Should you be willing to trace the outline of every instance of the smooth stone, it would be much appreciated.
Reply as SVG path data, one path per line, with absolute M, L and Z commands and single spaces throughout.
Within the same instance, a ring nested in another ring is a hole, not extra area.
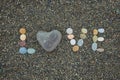
M 75 53 L 76 52 L 79 50 L 79 46 L 75 45 L 75 47 L 74 45 L 72 49 Z
M 97 42 L 98 38 L 95 34 L 93 37 L 93 42 Z
M 72 34 L 70 34 L 68 35 L 67 36 L 68 39 L 73 39 L 74 37 L 74 35 Z
M 87 38 L 86 37 L 86 34 L 80 34 L 80 38 L 83 39 Z
M 99 28 L 98 31 L 100 33 L 104 33 L 105 29 L 104 31 L 104 28 Z
M 26 29 L 24 28 L 22 28 L 18 31 L 22 34 L 25 34 L 26 33 Z
M 36 50 L 33 48 L 28 48 L 27 52 L 29 53 L 27 54 L 34 54 Z
M 86 34 L 87 33 L 87 29 L 86 28 L 82 28 L 81 31 L 81 32 Z
M 24 41 L 19 41 L 18 43 L 21 47 L 26 46 L 26 42 Z
M 98 30 L 96 29 L 93 30 L 93 35 L 97 35 L 98 34 Z
M 62 37 L 62 36 L 61 32 L 57 30 L 54 30 L 50 32 L 38 31 L 38 32 L 36 36 L 39 43 L 46 51 L 50 52 L 54 50 L 60 42 Z
M 71 45 L 75 45 L 76 44 L 76 40 L 75 39 L 71 39 L 70 42 Z
M 82 46 L 84 42 L 83 39 L 79 39 L 77 43 L 78 46 Z
M 92 50 L 95 51 L 97 50 L 97 43 L 93 43 L 92 46 Z
M 20 35 L 20 40 L 24 41 L 25 39 L 26 41 L 26 36 L 27 35 L 24 34 Z
M 97 51 L 100 52 L 104 52 L 104 48 L 98 48 Z
M 73 29 L 71 28 L 67 28 L 66 31 L 67 34 L 72 34 L 73 33 Z
M 24 54 L 28 53 L 27 52 L 27 49 L 24 47 L 20 47 L 19 52 L 19 53 Z
M 104 41 L 104 37 L 98 37 L 98 41 L 101 41 L 99 42 Z

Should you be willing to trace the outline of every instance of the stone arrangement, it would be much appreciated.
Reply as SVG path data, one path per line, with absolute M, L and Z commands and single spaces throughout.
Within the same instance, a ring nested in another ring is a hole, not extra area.
M 88 32 L 86 28 L 82 28 L 81 31 L 80 38 L 77 43 L 77 45 L 81 47 L 84 43 L 84 39 L 86 39 L 86 36 L 87 32 Z
M 20 47 L 19 49 L 19 53 L 22 54 L 26 54 L 26 53 L 30 54 L 34 54 L 36 50 L 33 48 L 28 48 L 27 50 L 26 45 L 26 29 L 25 28 L 21 28 L 19 31 L 20 35 L 21 33 L 20 37 L 20 41 L 18 43 Z
M 74 52 L 75 50 L 75 52 L 79 50 L 79 46 L 75 45 L 76 44 L 76 40 L 74 39 L 75 37 L 73 33 L 73 29 L 72 28 L 68 28 L 66 29 L 67 37 L 70 41 L 70 44 L 74 47 L 72 48 Z
M 36 36 L 39 43 L 42 47 L 43 48 L 47 51 L 50 52 L 54 50 L 60 42 L 62 37 L 62 36 L 61 32 L 57 30 L 54 30 L 50 32 L 38 31 L 38 32 Z
M 68 28 L 66 29 L 67 37 L 70 41 L 70 44 L 73 46 L 72 49 L 75 53 L 76 52 L 79 50 L 79 47 L 83 46 L 84 42 L 84 39 L 86 39 L 86 35 L 88 31 L 87 30 L 86 28 L 82 28 L 81 31 L 80 38 L 77 42 L 77 40 L 75 40 L 75 37 L 73 33 L 73 29 L 72 28 Z
M 104 41 L 104 37 L 98 37 L 98 33 L 104 33 L 105 30 L 102 28 L 97 29 L 99 30 L 95 29 L 93 31 L 93 36 L 92 40 L 93 38 L 92 49 L 93 51 L 104 52 L 104 49 L 102 48 L 98 48 L 97 41 L 101 42 Z
M 79 49 L 82 45 L 83 47 L 84 41 L 85 38 L 86 40 L 87 36 L 86 35 L 88 31 L 86 30 L 88 29 L 84 28 L 81 29 L 80 38 L 77 42 L 77 40 L 75 40 L 75 37 L 73 33 L 73 29 L 72 28 L 68 28 L 66 29 L 67 37 L 70 41 L 70 43 L 73 47 L 72 48 L 73 52 L 75 52 L 79 51 Z M 92 48 L 93 51 L 104 52 L 104 49 L 102 48 L 98 48 L 97 41 L 101 42 L 104 41 L 104 37 L 98 37 L 98 33 L 101 34 L 99 33 L 104 33 L 105 30 L 102 28 L 97 29 L 99 30 L 95 29 L 93 30 L 93 34 L 92 41 L 93 39 Z
M 42 31 L 38 31 L 38 33 L 36 35 L 37 40 L 43 49 L 47 51 L 47 52 L 51 52 L 52 51 L 57 47 L 61 40 L 62 36 L 61 32 L 57 30 L 53 30 L 49 32 Z M 82 28 L 80 34 L 80 38 L 77 40 L 76 41 L 74 34 L 73 35 L 73 30 L 72 28 L 68 28 L 66 29 L 67 37 L 70 41 L 69 41 L 72 46 L 73 53 L 74 52 L 75 52 L 79 51 L 80 47 L 82 47 L 84 43 L 84 39 L 88 38 L 87 37 L 87 34 L 88 32 L 86 28 Z M 20 36 L 19 47 L 20 45 L 19 53 L 24 54 L 28 53 L 29 54 L 33 54 L 37 51 L 33 48 L 28 48 L 27 50 L 26 45 L 26 30 L 25 28 L 21 28 L 19 31 L 21 35 Z M 102 34 L 106 31 L 102 28 L 98 28 L 100 29 L 94 29 L 93 32 L 93 36 L 92 38 L 93 42 L 91 47 L 93 51 L 104 52 L 104 48 L 98 48 L 98 46 L 97 42 L 100 41 L 98 42 L 102 42 L 104 41 L 104 37 L 98 37 L 99 34 Z

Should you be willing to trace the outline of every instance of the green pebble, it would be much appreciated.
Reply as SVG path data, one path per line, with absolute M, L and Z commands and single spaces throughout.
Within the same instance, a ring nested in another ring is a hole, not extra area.
M 86 37 L 86 35 L 84 34 L 80 34 L 80 38 L 82 39 L 85 39 Z
M 93 37 L 93 42 L 97 42 L 98 38 L 96 35 L 94 36 Z
M 27 52 L 29 53 L 27 54 L 33 54 L 37 51 L 33 48 L 28 48 Z

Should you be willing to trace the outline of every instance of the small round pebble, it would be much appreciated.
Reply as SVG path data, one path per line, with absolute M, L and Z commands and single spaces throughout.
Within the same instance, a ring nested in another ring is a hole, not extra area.
M 98 48 L 97 51 L 100 52 L 104 52 L 104 48 Z
M 68 33 L 66 34 L 72 34 L 73 33 L 73 29 L 71 28 L 67 28 L 66 32 Z
M 26 42 L 24 41 L 19 41 L 19 43 L 18 44 L 22 47 L 26 45 Z
M 79 39 L 77 43 L 78 46 L 82 46 L 84 42 L 83 43 L 83 39 Z
M 68 39 L 73 39 L 74 37 L 74 35 L 72 34 L 70 34 L 68 35 L 67 36 Z
M 104 28 L 99 28 L 98 31 L 100 33 L 104 33 L 105 29 L 104 31 Z
M 98 30 L 96 29 L 93 30 L 93 35 L 97 35 L 98 34 Z
M 71 45 L 75 45 L 76 44 L 76 40 L 75 39 L 71 39 L 70 42 Z
M 22 34 L 25 34 L 26 33 L 26 29 L 24 28 L 20 28 L 19 32 Z
M 27 52 L 29 53 L 27 54 L 33 54 L 37 51 L 33 48 L 28 48 Z
M 86 34 L 80 34 L 80 38 L 83 39 L 87 38 L 86 37 Z
M 97 43 L 93 43 L 92 46 L 92 50 L 95 51 L 97 50 Z
M 24 34 L 20 35 L 20 40 L 24 41 L 25 39 L 26 41 L 26 36 L 27 35 Z
M 104 37 L 98 37 L 98 41 L 101 41 L 99 42 L 104 41 Z
M 75 53 L 76 52 L 79 50 L 79 46 L 75 45 L 75 47 L 74 45 L 72 49 Z
M 93 37 L 93 42 L 97 42 L 98 38 L 95 34 Z
M 24 47 L 20 47 L 19 52 L 19 53 L 24 54 L 28 53 L 27 52 L 27 49 Z
M 86 34 L 87 33 L 87 29 L 86 28 L 82 28 L 81 31 L 81 32 Z

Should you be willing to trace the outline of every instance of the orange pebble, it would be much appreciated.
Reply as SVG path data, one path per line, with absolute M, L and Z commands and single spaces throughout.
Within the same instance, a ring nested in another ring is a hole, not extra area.
M 97 35 L 98 34 L 98 30 L 96 29 L 93 30 L 93 35 Z
M 67 36 L 68 39 L 73 39 L 74 37 L 74 35 L 72 34 L 70 34 L 68 35 Z
M 79 50 L 79 46 L 75 45 L 76 46 L 72 46 L 74 47 L 72 48 L 74 52 L 77 52 Z
M 24 28 L 22 28 L 18 31 L 22 34 L 25 34 L 26 33 L 26 29 Z

